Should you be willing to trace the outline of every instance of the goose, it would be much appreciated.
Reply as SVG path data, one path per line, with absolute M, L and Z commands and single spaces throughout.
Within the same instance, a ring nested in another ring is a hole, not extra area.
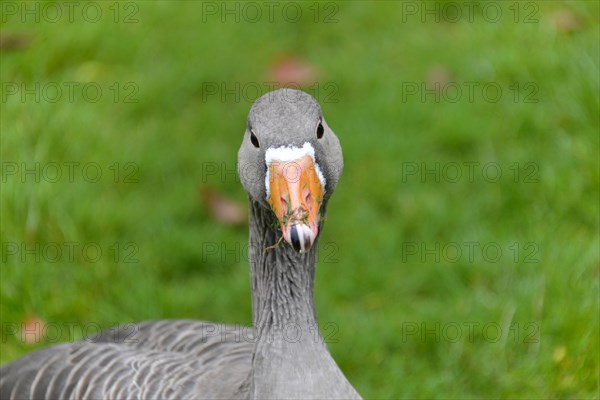
M 161 320 L 135 324 L 133 333 L 130 325 L 113 328 L 91 339 L 57 345 L 33 352 L 0 368 L 0 399 L 217 399 L 284 399 L 288 398 L 357 399 L 362 398 L 348 381 L 330 354 L 318 328 L 313 296 L 318 237 L 323 228 L 327 204 L 341 176 L 343 161 L 339 140 L 324 119 L 320 105 L 313 97 L 303 91 L 285 88 L 264 94 L 251 107 L 238 157 L 238 172 L 242 184 L 248 194 L 249 214 L 249 250 L 253 328 L 190 320 Z

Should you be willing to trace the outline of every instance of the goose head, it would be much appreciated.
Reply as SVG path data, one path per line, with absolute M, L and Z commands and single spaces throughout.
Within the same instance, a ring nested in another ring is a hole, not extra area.
M 318 236 L 326 203 L 333 192 L 342 172 L 343 164 L 342 150 L 338 139 L 325 120 L 318 102 L 311 96 L 302 91 L 290 89 L 282 89 L 265 94 L 256 100 L 250 110 L 243 140 L 238 155 L 238 171 L 241 181 L 251 200 L 259 206 L 272 210 L 276 229 L 280 229 L 284 240 L 297 251 L 303 253 L 308 252 Z

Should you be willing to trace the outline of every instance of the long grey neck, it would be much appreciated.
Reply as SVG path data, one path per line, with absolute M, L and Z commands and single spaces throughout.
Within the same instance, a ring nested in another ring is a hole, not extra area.
M 312 247 L 308 253 L 301 254 L 296 251 L 286 242 L 281 240 L 281 231 L 276 228 L 277 220 L 272 212 L 250 200 L 250 255 L 253 315 L 253 325 L 259 331 L 270 331 L 274 329 L 285 329 L 287 324 L 305 326 L 316 326 L 316 319 L 313 299 L 317 242 Z
M 277 229 L 275 216 L 271 211 L 250 200 L 250 252 L 253 322 L 257 337 L 249 380 L 249 394 L 251 398 L 361 398 L 346 379 L 329 353 L 318 328 L 313 297 L 318 238 L 308 253 L 300 254 L 283 240 L 274 248 L 268 248 L 279 242 L 282 233 Z

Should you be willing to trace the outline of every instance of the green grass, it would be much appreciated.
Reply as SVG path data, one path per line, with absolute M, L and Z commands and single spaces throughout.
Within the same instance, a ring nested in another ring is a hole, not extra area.
M 251 97 L 203 96 L 206 83 L 223 83 L 229 89 L 258 82 L 264 92 L 270 79 L 266 71 L 283 55 L 295 54 L 317 68 L 322 108 L 344 146 L 345 172 L 330 203 L 317 276 L 316 301 L 323 332 L 331 336 L 330 351 L 358 391 L 366 398 L 599 398 L 599 89 L 599 6 L 597 2 L 524 2 L 516 24 L 511 3 L 497 3 L 504 15 L 495 23 L 484 20 L 477 5 L 474 21 L 440 22 L 407 14 L 400 3 L 382 2 L 368 6 L 358 1 L 318 7 L 323 13 L 337 10 L 335 24 L 314 23 L 314 3 L 299 3 L 304 15 L 295 23 L 285 21 L 277 7 L 272 24 L 265 15 L 256 23 L 203 14 L 201 2 L 139 2 L 134 23 L 123 23 L 126 14 L 137 9 L 121 7 L 117 24 L 110 3 L 102 3 L 103 17 L 96 23 L 86 22 L 76 8 L 74 21 L 40 22 L 3 13 L 2 35 L 32 36 L 28 47 L 1 52 L 2 107 L 1 128 L 2 183 L 1 362 L 8 362 L 40 346 L 27 345 L 11 330 L 31 314 L 59 328 L 60 340 L 79 340 L 82 326 L 107 328 L 117 323 L 165 318 L 186 318 L 251 324 L 248 261 L 242 256 L 248 229 L 220 226 L 198 200 L 198 187 L 205 183 L 244 203 L 246 195 L 234 175 L 206 175 L 206 166 L 216 163 L 233 171 Z M 465 93 L 459 98 L 410 95 L 405 90 L 422 84 L 435 66 L 442 66 L 452 82 L 499 86 L 503 91 L 497 102 L 487 101 L 478 88 L 472 102 Z M 73 102 L 67 97 L 65 82 L 96 83 L 104 90 L 99 102 L 86 101 L 76 87 Z M 54 82 L 65 90 L 56 103 L 30 93 L 23 103 L 11 84 L 50 91 Z M 49 174 L 53 162 L 62 165 L 62 179 L 8 173 L 13 166 L 31 168 L 37 164 Z M 551 22 L 562 9 L 578 21 L 572 32 L 557 30 Z M 103 174 L 97 182 L 87 182 L 95 170 L 81 168 L 95 162 Z M 419 172 L 438 166 L 444 173 L 439 178 Z M 79 163 L 71 183 L 67 175 L 69 162 Z M 97 247 L 103 252 L 97 261 L 86 261 Z M 214 243 L 234 253 L 208 251 Z M 13 256 L 13 245 L 33 251 Z M 67 251 L 69 242 L 77 243 L 72 259 Z M 474 165 L 474 179 L 467 178 L 467 165 Z M 462 177 L 454 179 L 454 166 L 461 166 Z M 66 323 L 76 324 L 73 335 L 66 331 Z M 538 22 L 524 23 L 531 11 Z M 494 176 L 492 166 L 503 173 L 496 182 Z M 54 263 L 56 245 L 63 251 Z M 427 6 L 449 7 L 441 1 Z

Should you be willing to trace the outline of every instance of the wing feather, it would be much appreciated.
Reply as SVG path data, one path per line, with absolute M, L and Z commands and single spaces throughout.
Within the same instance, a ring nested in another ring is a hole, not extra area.
M 0 368 L 0 399 L 69 399 L 135 399 L 230 398 L 241 393 L 236 390 L 244 383 L 250 372 L 253 347 L 252 332 L 249 328 L 195 321 L 171 321 L 167 320 L 124 325 L 107 330 L 94 339 L 67 344 L 62 344 L 39 350 Z

